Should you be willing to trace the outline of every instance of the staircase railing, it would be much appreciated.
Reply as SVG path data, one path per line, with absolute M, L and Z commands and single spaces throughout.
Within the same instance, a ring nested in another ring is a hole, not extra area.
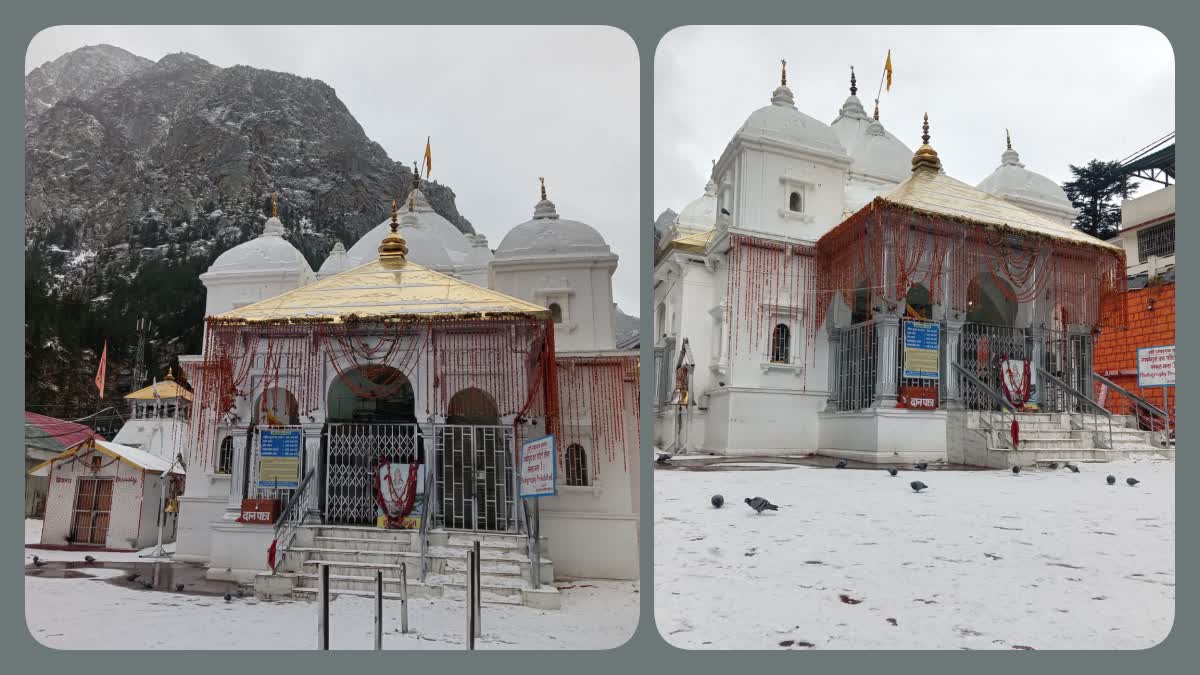
M 1112 432 L 1112 413 L 1085 394 L 1049 372 L 1041 366 L 1037 366 L 1038 374 L 1043 383 L 1039 400 L 1043 408 L 1053 412 L 1067 412 L 1073 424 L 1078 416 L 1081 429 L 1095 433 L 1100 431 L 1099 422 L 1102 417 L 1107 422 L 1108 436 L 1106 448 L 1111 450 L 1114 446 Z M 1087 424 L 1090 417 L 1093 425 Z
M 1153 431 L 1163 431 L 1163 437 L 1160 442 L 1166 447 L 1170 446 L 1170 440 L 1167 436 L 1167 429 L 1173 428 L 1168 412 L 1160 408 L 1141 397 L 1129 391 L 1107 378 L 1093 371 L 1092 379 L 1123 397 L 1131 409 L 1140 429 L 1145 421 L 1150 420 L 1146 425 Z
M 1009 413 L 1009 422 L 1013 421 L 1017 412 L 1016 408 L 1002 395 L 975 375 L 954 360 L 952 367 L 960 377 L 960 399 L 969 402 L 980 402 L 980 397 L 971 395 L 966 386 L 968 384 L 974 388 L 976 393 L 983 395 L 983 399 L 995 405 L 998 410 L 990 406 L 980 406 L 975 410 L 980 414 L 980 419 L 990 432 L 999 432 L 1013 450 L 1019 449 L 1013 442 L 1010 434 L 1005 432 L 1002 426 L 1005 411 Z M 998 413 L 1000 417 L 1000 424 L 993 423 L 993 417 Z
M 424 442 L 422 432 L 418 429 L 418 447 L 423 450 L 422 459 L 425 464 L 425 484 L 423 488 L 424 502 L 419 531 L 419 580 L 424 583 L 427 573 L 427 561 L 428 533 L 435 515 L 435 510 L 439 501 L 434 493 L 437 484 L 434 479 L 435 467 L 429 459 L 432 454 L 431 450 Z
M 281 514 L 274 527 L 274 537 L 276 549 L 276 564 L 272 572 L 277 568 L 287 553 L 287 549 L 294 539 L 298 528 L 303 523 L 308 511 L 314 493 L 310 488 L 313 483 L 313 477 L 317 472 L 313 470 L 309 470 L 287 502 Z

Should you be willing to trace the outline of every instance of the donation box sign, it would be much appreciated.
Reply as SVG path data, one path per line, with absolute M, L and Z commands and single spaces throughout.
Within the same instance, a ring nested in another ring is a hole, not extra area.
M 258 462 L 257 486 L 261 488 L 282 489 L 295 489 L 299 487 L 300 473 L 300 454 L 303 433 L 303 429 L 260 429 L 260 454 Z
M 552 496 L 556 495 L 556 468 L 555 437 L 551 435 L 541 438 L 528 441 L 522 444 L 520 460 L 520 476 L 519 497 L 524 498 Z

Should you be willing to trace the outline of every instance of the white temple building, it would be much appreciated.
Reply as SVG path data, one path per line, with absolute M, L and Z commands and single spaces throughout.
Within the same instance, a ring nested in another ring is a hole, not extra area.
M 432 209 L 416 179 L 391 217 L 347 248 L 339 241 L 316 273 L 284 237 L 285 225 L 272 213 L 260 236 L 226 251 L 201 278 L 207 290 L 205 353 L 179 359 L 195 386 L 186 490 L 181 498 L 177 559 L 208 564 L 210 577 L 252 581 L 262 597 L 313 596 L 318 562 L 334 562 L 335 592 L 362 592 L 373 582 L 366 565 L 385 564 L 388 593 L 398 589 L 400 563 L 407 563 L 409 592 L 417 597 L 462 594 L 464 553 L 475 539 L 483 542 L 484 600 L 558 607 L 554 578 L 638 578 L 638 351 L 615 349 L 612 279 L 618 259 L 595 228 L 560 216 L 543 187 L 531 220 L 513 227 L 494 252 L 483 235 L 465 235 Z M 553 433 L 557 444 L 556 496 L 542 497 L 535 513 L 516 496 L 521 443 Z M 297 438 L 295 455 L 272 439 Z M 541 531 L 538 557 L 531 532 Z M 277 472 L 296 474 L 280 484 Z
M 815 453 L 881 463 L 944 461 L 993 466 L 1029 463 L 1051 456 L 1074 459 L 1112 456 L 1129 445 L 1107 430 L 1108 418 L 1090 412 L 1092 342 L 1101 322 L 1100 302 L 1123 288 L 1124 265 L 1119 248 L 1073 230 L 1074 211 L 1061 186 L 1024 165 L 1012 146 L 980 150 L 1000 154 L 998 168 L 975 188 L 952 178 L 931 146 L 927 119 L 923 145 L 914 153 L 861 105 L 852 73 L 849 94 L 828 125 L 801 111 L 786 80 L 786 69 L 768 104 L 750 113 L 715 161 L 705 191 L 660 232 L 654 272 L 655 446 L 674 453 L 759 454 Z M 1004 381 L 1025 363 L 1030 376 Z

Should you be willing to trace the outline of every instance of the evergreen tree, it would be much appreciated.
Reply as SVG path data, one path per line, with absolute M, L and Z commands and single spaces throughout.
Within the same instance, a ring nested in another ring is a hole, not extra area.
M 1116 235 L 1121 220 L 1120 201 L 1129 198 L 1139 187 L 1130 181 L 1128 176 L 1120 172 L 1120 162 L 1094 160 L 1083 166 L 1069 165 L 1074 179 L 1062 185 L 1066 194 L 1079 213 L 1073 225 L 1076 229 L 1101 239 L 1108 239 Z

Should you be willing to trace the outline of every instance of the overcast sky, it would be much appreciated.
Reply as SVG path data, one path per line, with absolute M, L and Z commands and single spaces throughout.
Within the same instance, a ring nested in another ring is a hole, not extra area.
M 187 51 L 221 67 L 242 64 L 319 79 L 332 86 L 371 139 L 381 144 L 393 160 L 409 163 L 420 158 L 427 136 L 432 136 L 433 178 L 455 189 L 459 211 L 496 247 L 509 229 L 531 218 L 538 197 L 538 176 L 545 176 L 550 200 L 555 202 L 561 217 L 583 221 L 598 229 L 621 259 L 614 280 L 614 298 L 625 313 L 638 314 L 639 134 L 638 52 L 632 40 L 619 30 L 605 27 L 198 27 L 53 27 L 36 35 L 27 52 L 25 72 L 81 46 L 108 43 L 155 61 L 172 52 Z
M 870 114 L 888 49 L 892 49 L 893 85 L 881 95 L 881 122 L 913 150 L 920 144 L 922 112 L 929 112 L 932 141 L 948 174 L 974 186 L 999 166 L 1007 127 L 1024 165 L 1061 183 L 1070 178 L 1069 164 L 1081 165 L 1092 159 L 1120 160 L 1175 129 L 1175 71 L 1173 50 L 1166 38 L 1153 29 L 1135 27 L 828 27 L 683 27 L 670 32 L 658 46 L 655 64 L 655 215 L 669 207 L 677 211 L 702 194 L 712 163 L 752 111 L 769 103 L 771 92 L 779 83 L 780 58 L 788 61 L 788 78 L 798 109 L 828 125 L 848 95 L 850 65 L 856 68 L 860 98 Z M 1147 182 L 1138 194 L 1155 189 Z

